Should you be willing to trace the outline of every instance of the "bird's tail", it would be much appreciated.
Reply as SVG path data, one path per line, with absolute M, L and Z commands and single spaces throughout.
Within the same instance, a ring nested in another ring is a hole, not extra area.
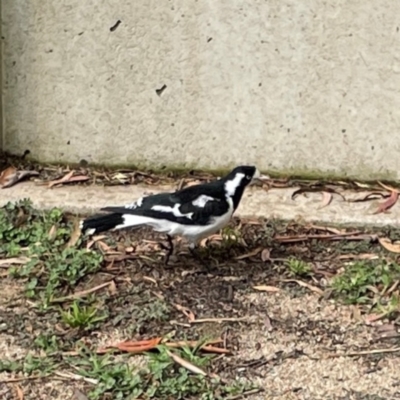
M 81 221 L 80 226 L 82 232 L 91 235 L 100 233 L 106 231 L 115 229 L 118 226 L 124 225 L 124 215 L 117 213 L 110 213 L 112 214 L 95 215 Z

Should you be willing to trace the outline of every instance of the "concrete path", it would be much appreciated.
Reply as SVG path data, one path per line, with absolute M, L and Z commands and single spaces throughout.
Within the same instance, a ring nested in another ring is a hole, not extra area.
M 309 193 L 297 196 L 295 200 L 290 199 L 292 194 L 297 188 L 277 189 L 272 189 L 268 192 L 260 188 L 255 187 L 247 189 L 236 215 L 242 217 L 255 217 L 278 218 L 286 220 L 300 219 L 311 222 L 341 223 L 383 226 L 388 225 L 399 225 L 400 217 L 400 207 L 397 203 L 388 213 L 374 214 L 378 206 L 383 200 L 377 200 L 356 203 L 343 200 L 340 196 L 334 194 L 332 201 L 328 206 L 322 207 L 322 193 Z M 117 205 L 129 203 L 141 196 L 162 191 L 172 191 L 176 189 L 172 186 L 144 186 L 140 185 L 118 186 L 87 186 L 67 185 L 51 189 L 33 182 L 22 182 L 10 188 L 0 190 L 0 207 L 9 201 L 14 201 L 25 198 L 30 198 L 36 207 L 45 208 L 60 207 L 68 211 L 83 213 L 91 213 L 104 206 Z M 348 200 L 363 197 L 370 192 L 354 192 L 345 190 L 340 193 Z

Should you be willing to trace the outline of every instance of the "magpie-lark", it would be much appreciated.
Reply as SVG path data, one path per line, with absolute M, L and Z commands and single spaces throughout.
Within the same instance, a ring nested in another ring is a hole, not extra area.
M 166 264 L 173 251 L 172 236 L 182 236 L 189 242 L 191 250 L 203 239 L 217 232 L 228 224 L 239 204 L 246 187 L 260 177 L 260 173 L 255 166 L 238 166 L 223 178 L 206 183 L 192 186 L 175 192 L 162 193 L 139 198 L 133 203 L 117 207 L 107 207 L 100 209 L 110 214 L 96 215 L 81 221 L 81 230 L 85 233 L 90 235 L 97 234 L 104 231 L 135 227 L 148 226 L 157 232 L 166 233 L 170 247 L 166 260 Z

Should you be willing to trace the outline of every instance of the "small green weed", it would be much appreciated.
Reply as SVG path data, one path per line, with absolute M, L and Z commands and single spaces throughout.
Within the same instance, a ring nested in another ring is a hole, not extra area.
M 286 266 L 288 267 L 290 275 L 295 276 L 309 276 L 312 270 L 312 266 L 308 263 L 293 257 L 290 257 L 286 262 Z
M 72 247 L 66 246 L 71 236 L 73 224 L 65 218 L 62 211 L 58 209 L 53 209 L 49 211 L 39 211 L 33 208 L 30 200 L 23 200 L 16 203 L 9 203 L 0 209 L 0 256 L 13 257 L 22 255 L 30 259 L 25 265 L 10 269 L 10 274 L 17 278 L 23 278 L 27 280 L 26 287 L 26 296 L 31 297 L 40 297 L 45 305 L 62 289 L 75 286 L 80 279 L 89 274 L 95 272 L 100 268 L 103 258 L 101 254 L 80 248 L 80 240 Z
M 191 398 L 207 400 L 222 400 L 228 395 L 239 394 L 249 389 L 249 385 L 235 382 L 230 385 L 225 385 L 217 379 L 210 379 L 201 375 L 194 374 L 182 366 L 177 364 L 169 355 L 165 346 L 158 346 L 158 353 L 150 353 L 146 355 L 147 361 L 147 367 L 140 369 L 136 369 L 127 363 L 127 356 L 118 361 L 111 355 L 99 355 L 87 353 L 85 358 L 75 361 L 78 373 L 87 378 L 94 379 L 98 382 L 88 396 L 92 400 L 102 399 L 106 394 L 111 395 L 113 399 L 124 399 L 128 400 L 139 399 L 172 399 L 181 400 Z M 187 348 L 180 350 L 174 350 L 175 354 L 194 365 L 206 370 L 211 361 L 211 357 L 207 357 L 197 354 L 196 350 Z
M 32 354 L 28 354 L 25 358 L 17 361 L 0 360 L 0 372 L 22 372 L 29 375 L 33 373 L 37 373 L 41 375 L 47 375 L 52 373 L 56 369 L 58 365 L 53 358 L 49 357 L 43 357 L 33 356 Z
M 367 303 L 374 297 L 374 293 L 371 289 L 372 286 L 380 292 L 393 284 L 396 280 L 400 279 L 400 265 L 393 263 L 388 263 L 383 260 L 371 260 L 369 261 L 359 261 L 345 267 L 345 271 L 341 274 L 333 278 L 331 285 L 335 294 L 343 298 L 346 303 Z
M 34 343 L 37 348 L 46 352 L 47 353 L 51 353 L 57 351 L 59 347 L 58 338 L 54 335 L 48 335 L 41 333 L 35 339 Z
M 225 248 L 229 248 L 234 246 L 237 245 L 241 237 L 241 235 L 239 231 L 232 227 L 228 226 L 224 228 L 223 228 L 221 233 L 222 239 L 221 247 Z
M 96 324 L 102 321 L 107 318 L 107 314 L 99 314 L 99 310 L 93 306 L 88 306 L 82 305 L 76 300 L 70 307 L 67 311 L 61 311 L 61 316 L 64 323 L 72 328 L 83 328 L 90 329 Z

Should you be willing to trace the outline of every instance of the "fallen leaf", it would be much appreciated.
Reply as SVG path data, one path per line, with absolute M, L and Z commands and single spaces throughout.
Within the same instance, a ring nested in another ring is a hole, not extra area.
M 18 385 L 16 385 L 14 386 L 17 394 L 18 400 L 24 400 L 24 394 L 20 386 Z
M 370 185 L 368 184 L 362 183 L 355 181 L 354 180 L 354 184 L 359 187 L 364 188 L 370 188 Z
M 100 290 L 110 285 L 113 281 L 109 281 L 101 284 L 95 287 L 82 291 L 63 297 L 57 298 L 51 300 L 51 303 L 62 303 L 68 300 L 71 300 L 84 297 L 87 295 Z
M 55 225 L 53 225 L 49 231 L 48 236 L 49 240 L 52 241 L 55 239 L 57 231 L 57 226 Z
M 246 254 L 235 257 L 236 260 L 240 260 L 252 257 L 256 255 L 262 251 L 264 249 L 261 247 L 259 247 Z
M 378 184 L 390 192 L 395 192 L 400 193 L 400 191 L 397 189 L 387 185 L 383 184 L 382 182 L 378 181 Z
M 130 180 L 128 175 L 121 173 L 117 173 L 112 176 L 112 179 L 119 181 L 121 183 L 126 183 Z
M 22 179 L 33 176 L 37 176 L 40 174 L 36 171 L 32 171 L 24 170 L 19 171 L 14 167 L 8 167 L 7 169 L 3 170 L 0 174 L 0 187 L 3 189 L 8 188 L 14 185 L 22 180 Z
M 258 286 L 253 286 L 253 289 L 260 291 L 269 292 L 278 292 L 281 290 L 278 287 L 265 285 L 260 285 Z
M 178 311 L 180 311 L 188 318 L 189 322 L 191 322 L 195 320 L 195 316 L 193 312 L 188 308 L 180 305 L 178 304 L 174 304 L 174 305 Z
M 354 259 L 367 260 L 377 259 L 380 257 L 376 254 L 372 253 L 366 253 L 362 254 L 351 254 L 341 255 L 336 258 L 340 260 Z
M 346 200 L 349 202 L 362 202 L 374 200 L 380 198 L 388 198 L 390 195 L 387 194 L 382 192 L 372 192 L 361 198 Z
M 153 349 L 161 343 L 162 338 L 156 338 L 154 339 L 138 341 L 126 341 L 118 343 L 114 345 L 110 346 L 110 348 L 116 348 L 120 350 L 121 351 L 125 351 L 131 353 L 141 353 L 145 351 L 151 350 Z
M 385 212 L 389 209 L 395 205 L 398 199 L 399 193 L 398 191 L 392 191 L 388 199 L 384 202 L 380 204 L 378 208 L 373 214 L 377 214 L 380 213 Z
M 316 225 L 310 225 L 310 228 L 317 230 L 325 231 L 328 232 L 332 233 L 336 235 L 340 235 L 347 234 L 347 232 L 343 230 L 340 230 L 336 228 L 320 226 Z
M 263 249 L 261 253 L 261 260 L 264 262 L 268 261 L 269 259 L 270 261 L 270 250 L 268 249 Z
M 332 194 L 336 194 L 340 196 L 343 200 L 345 200 L 344 196 L 340 193 L 333 189 L 325 187 L 317 186 L 312 186 L 308 187 L 303 187 L 294 191 L 291 197 L 293 201 L 295 198 L 301 194 L 308 193 L 313 193 L 324 192 Z
M 380 314 L 370 314 L 365 317 L 365 323 L 368 325 L 375 322 L 380 320 L 385 317 L 388 313 L 382 313 Z
M 322 198 L 322 204 L 320 208 L 321 209 L 327 206 L 331 203 L 333 197 L 332 193 L 324 191 L 322 193 L 323 197 Z
M 48 188 L 51 188 L 56 185 L 61 185 L 66 183 L 79 182 L 83 182 L 89 180 L 89 177 L 85 175 L 80 175 L 74 176 L 74 169 L 67 174 L 63 177 L 59 179 L 51 181 L 48 184 Z
M 22 257 L 18 257 L 5 259 L 0 260 L 0 267 L 6 268 L 12 265 L 18 264 L 22 265 L 25 264 L 31 260 L 30 258 L 21 256 Z
M 394 253 L 400 253 L 400 241 L 397 241 L 393 242 L 388 238 L 378 238 L 379 243 L 387 250 Z
M 362 317 L 361 316 L 361 312 L 359 307 L 357 306 L 353 306 L 352 309 L 352 315 L 353 319 L 357 321 L 361 321 Z
M 112 281 L 111 281 L 108 288 L 109 292 L 111 295 L 115 295 L 117 292 L 117 288 L 114 280 Z
M 271 322 L 271 320 L 269 316 L 267 315 L 265 315 L 265 324 L 267 331 L 271 332 L 273 329 Z
M 179 356 L 168 350 L 166 350 L 166 353 L 178 364 L 182 366 L 192 372 L 198 374 L 205 376 L 207 376 L 207 374 L 205 371 Z
M 296 283 L 301 286 L 307 288 L 312 291 L 321 295 L 324 293 L 320 288 L 313 286 L 307 283 L 300 280 L 292 279 L 283 279 L 282 282 L 292 282 Z
M 69 240 L 66 245 L 66 248 L 68 248 L 72 247 L 76 245 L 82 233 L 81 229 L 80 228 L 79 222 L 77 219 L 74 224 L 74 228 L 72 232 Z

